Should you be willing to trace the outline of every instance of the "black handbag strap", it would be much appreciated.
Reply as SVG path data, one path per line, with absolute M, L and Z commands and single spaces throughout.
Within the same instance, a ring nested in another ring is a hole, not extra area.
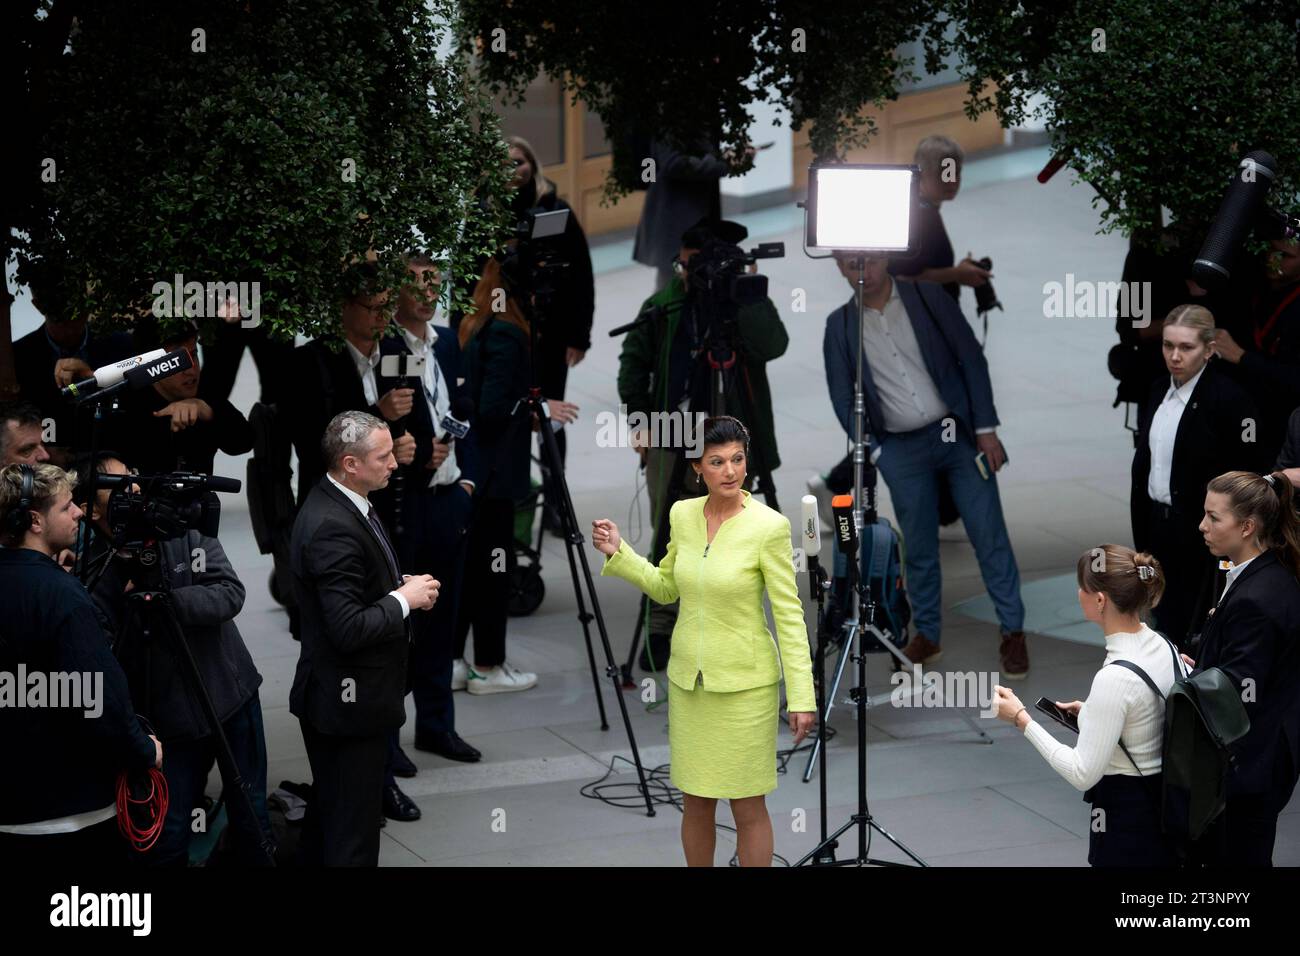
M 1160 690 L 1148 673 L 1136 663 L 1126 660 L 1120 659 L 1111 662 L 1106 666 L 1115 665 L 1120 666 L 1139 676 L 1163 704 L 1167 698 Z M 1176 680 L 1180 675 L 1185 676 L 1180 667 L 1180 661 L 1176 650 L 1173 644 L 1162 636 L 1169 648 L 1173 659 L 1173 672 Z M 1124 744 L 1121 737 L 1118 742 L 1121 749 L 1128 758 L 1141 777 L 1142 774 L 1136 762 Z

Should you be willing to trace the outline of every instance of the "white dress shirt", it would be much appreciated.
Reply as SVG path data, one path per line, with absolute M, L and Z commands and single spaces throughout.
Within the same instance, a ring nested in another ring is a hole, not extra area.
M 371 505 L 367 498 L 347 488 L 327 472 L 326 478 L 349 499 L 369 524 L 369 516 Z M 409 617 L 410 611 L 409 603 L 397 589 L 388 592 L 391 596 L 395 597 L 401 607 L 403 619 Z
M 376 379 L 376 369 L 379 365 L 381 356 L 377 342 L 369 355 L 364 355 L 348 340 L 346 346 L 352 358 L 362 383 L 364 395 L 368 404 L 373 406 L 378 404 L 379 398 Z
M 1170 488 L 1173 452 L 1180 422 L 1205 366 L 1181 386 L 1175 386 L 1172 381 L 1161 404 L 1156 411 L 1151 424 L 1148 442 L 1151 458 L 1147 490 L 1148 496 L 1154 501 L 1167 505 L 1172 505 Z
M 899 295 L 897 282 L 891 282 L 891 293 L 882 311 L 867 307 L 863 310 L 862 344 L 876 389 L 884 420 L 882 426 L 888 432 L 904 432 L 916 430 L 944 418 L 948 410 L 926 366 L 910 319 Z
M 1086 792 L 1106 774 L 1137 776 L 1137 771 L 1119 746 L 1121 739 L 1144 776 L 1160 772 L 1164 721 L 1164 705 L 1138 675 L 1121 666 L 1102 666 L 1093 678 L 1091 688 L 1078 716 L 1079 731 L 1077 745 L 1072 747 L 1058 741 L 1037 721 L 1031 720 L 1024 730 L 1025 736 L 1059 774 L 1076 789 Z M 1120 659 L 1131 661 L 1143 669 L 1166 696 L 1175 678 L 1173 658 L 1167 641 L 1144 624 L 1138 632 L 1107 634 L 1105 663 Z
M 422 391 L 433 425 L 435 439 L 441 439 L 445 434 L 441 419 L 450 412 L 450 400 L 447 382 L 438 365 L 434 348 L 439 333 L 433 322 L 427 322 L 424 338 L 414 335 L 404 327 L 399 325 L 403 339 L 412 355 L 425 357 L 422 385 Z M 449 442 L 449 454 L 442 464 L 433 473 L 427 487 L 450 485 L 462 480 L 459 466 L 456 460 L 454 439 Z

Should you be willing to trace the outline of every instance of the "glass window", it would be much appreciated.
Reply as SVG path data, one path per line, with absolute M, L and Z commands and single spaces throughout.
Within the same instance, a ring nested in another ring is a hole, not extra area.
M 603 124 L 599 115 L 584 106 L 583 111 L 584 115 L 583 136 L 584 158 L 590 159 L 611 154 L 611 145 L 605 134 Z
M 503 135 L 521 137 L 529 141 L 543 167 L 565 163 L 564 95 L 560 84 L 542 75 L 535 79 L 527 88 L 523 104 L 518 106 L 505 106 L 499 102 L 497 109 L 502 121 Z

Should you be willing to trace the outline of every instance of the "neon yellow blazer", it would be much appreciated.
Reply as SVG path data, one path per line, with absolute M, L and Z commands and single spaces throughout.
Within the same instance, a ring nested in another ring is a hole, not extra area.
M 622 540 L 618 551 L 606 559 L 600 574 L 624 578 L 661 605 L 682 600 L 673 634 L 667 677 L 681 688 L 693 689 L 700 674 L 703 689 L 718 692 L 733 692 L 774 684 L 784 676 L 789 711 L 816 711 L 810 648 L 794 570 L 790 520 L 743 492 L 744 510 L 723 523 L 711 543 L 706 546 L 707 526 L 703 508 L 708 496 L 679 500 L 670 510 L 670 538 L 665 556 L 657 568 Z M 778 640 L 768 630 L 763 601 L 764 588 L 770 598 Z

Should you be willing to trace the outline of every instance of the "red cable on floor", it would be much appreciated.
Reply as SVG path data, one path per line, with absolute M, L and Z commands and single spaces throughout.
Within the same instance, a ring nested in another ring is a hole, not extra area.
M 146 852 L 154 845 L 162 832 L 169 803 L 167 782 L 163 773 L 154 767 L 145 772 L 149 783 L 149 792 L 142 798 L 132 797 L 129 775 L 124 772 L 118 775 L 116 807 L 119 830 L 137 852 Z M 137 814 L 145 821 L 143 825 L 137 824 Z

